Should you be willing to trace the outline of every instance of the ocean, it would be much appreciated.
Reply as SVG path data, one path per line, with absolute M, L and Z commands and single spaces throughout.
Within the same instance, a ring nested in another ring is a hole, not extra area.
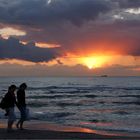
M 50 122 L 70 126 L 75 126 L 92 129 L 93 130 L 101 130 L 109 132 L 125 132 L 140 133 L 140 77 L 10 77 L 0 77 L 0 100 L 7 91 L 8 86 L 15 83 L 18 87 L 22 82 L 26 82 L 28 86 L 26 93 L 26 98 L 28 107 L 30 110 L 30 116 L 32 120 L 37 120 Z M 3 110 L 0 110 L 0 119 L 4 119 L 4 114 Z M 16 108 L 16 114 L 19 118 L 19 112 Z

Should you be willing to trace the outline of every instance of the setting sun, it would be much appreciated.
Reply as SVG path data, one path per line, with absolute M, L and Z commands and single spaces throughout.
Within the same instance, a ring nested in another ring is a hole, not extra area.
M 90 57 L 82 58 L 82 61 L 84 65 L 85 65 L 90 69 L 101 67 L 107 63 L 110 58 L 109 56 L 93 56 L 95 57 Z

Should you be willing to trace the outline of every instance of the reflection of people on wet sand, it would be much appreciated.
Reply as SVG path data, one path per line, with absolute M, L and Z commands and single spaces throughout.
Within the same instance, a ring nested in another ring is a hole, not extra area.
M 14 93 L 16 89 L 16 86 L 15 85 L 11 85 L 8 90 L 8 91 L 3 100 L 4 104 L 4 107 L 6 111 L 6 115 L 8 116 L 8 123 L 7 130 L 8 132 L 12 131 L 12 127 L 15 120 L 16 120 L 15 111 L 14 110 L 15 104 L 17 104 L 16 100 L 15 93 Z
M 26 107 L 25 94 L 25 90 L 27 87 L 28 86 L 24 83 L 22 84 L 21 84 L 18 91 L 17 92 L 17 101 L 18 107 L 20 111 L 20 115 L 21 117 L 16 126 L 18 127 L 16 128 L 20 128 L 22 131 L 23 127 L 23 124 L 24 122 L 27 118 L 27 111 Z

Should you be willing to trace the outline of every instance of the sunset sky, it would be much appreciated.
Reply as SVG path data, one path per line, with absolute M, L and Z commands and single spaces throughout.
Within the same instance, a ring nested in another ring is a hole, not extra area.
M 0 0 L 0 76 L 92 76 L 96 75 L 125 76 L 140 76 L 140 0 Z

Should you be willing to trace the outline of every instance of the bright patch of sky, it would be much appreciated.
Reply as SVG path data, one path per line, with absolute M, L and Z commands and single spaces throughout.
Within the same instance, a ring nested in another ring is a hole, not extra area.
M 128 9 L 124 11 L 131 14 L 134 14 L 139 15 L 140 13 L 140 8 L 136 8 L 134 9 Z
M 0 35 L 4 38 L 8 38 L 10 36 L 25 36 L 26 34 L 26 32 L 16 29 L 9 27 L 5 27 L 7 28 L 1 28 L 0 31 Z
M 51 4 L 52 0 L 48 0 L 48 4 Z
M 116 19 L 124 19 L 124 17 L 120 15 L 114 15 L 113 17 Z

